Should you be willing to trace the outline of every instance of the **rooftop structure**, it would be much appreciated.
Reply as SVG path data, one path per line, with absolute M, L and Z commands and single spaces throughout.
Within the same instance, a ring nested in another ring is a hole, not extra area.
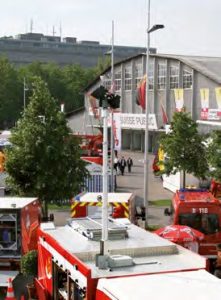
M 103 57 L 110 51 L 111 45 L 103 45 L 98 41 L 92 41 L 88 40 L 78 41 L 76 37 L 64 37 L 62 40 L 60 36 L 49 35 L 45 35 L 41 33 L 37 33 L 29 32 L 31 33 L 19 34 L 15 38 L 11 36 L 5 36 L 0 38 L 0 54 L 8 57 L 11 62 L 17 65 L 29 64 L 34 61 L 38 61 L 44 63 L 54 62 L 62 66 L 69 64 L 79 64 L 86 67 L 92 67 L 97 65 L 98 59 Z M 115 46 L 115 62 L 145 51 L 145 47 L 118 46 Z M 151 49 L 155 54 L 156 49 Z

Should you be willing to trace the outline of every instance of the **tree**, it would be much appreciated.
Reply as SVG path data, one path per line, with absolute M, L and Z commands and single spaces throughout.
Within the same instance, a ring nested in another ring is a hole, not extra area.
M 207 150 L 207 156 L 210 168 L 210 174 L 216 181 L 221 182 L 221 131 L 218 130 L 214 130 L 210 136 L 210 137 Z
M 48 214 L 48 202 L 52 200 L 56 201 L 73 197 L 74 194 L 79 192 L 84 177 L 87 173 L 84 162 L 80 158 L 80 150 L 78 142 L 70 133 L 70 129 L 67 126 L 64 114 L 60 112 L 60 107 L 56 100 L 52 98 L 46 85 L 40 78 L 36 77 L 33 83 L 32 89 L 33 93 L 30 98 L 30 102 L 25 111 L 22 118 L 18 121 L 17 126 L 13 129 L 11 138 L 12 146 L 7 152 L 6 170 L 9 175 L 9 181 L 10 185 L 15 192 L 20 195 L 31 196 L 38 196 L 43 202 L 43 214 L 46 218 Z
M 96 68 L 95 68 L 97 75 L 99 75 L 104 72 L 107 68 L 111 66 L 111 52 L 110 55 L 103 57 L 99 57 L 98 60 Z
M 94 69 L 85 69 L 83 68 L 79 65 L 69 65 L 64 67 L 62 71 L 63 78 L 64 84 L 65 82 L 66 92 L 65 97 L 63 98 L 65 105 L 65 110 L 67 111 L 71 111 L 84 106 L 84 97 L 83 90 L 87 85 L 95 76 L 95 72 Z
M 206 153 L 205 146 L 203 143 L 203 137 L 198 133 L 197 129 L 197 125 L 195 121 L 193 121 L 189 114 L 185 112 L 177 112 L 173 114 L 173 119 L 171 123 L 171 131 L 167 134 L 163 135 L 160 139 L 160 143 L 162 146 L 167 157 L 164 162 L 164 168 L 163 173 L 168 174 L 166 175 L 174 174 L 179 171 L 183 171 L 183 187 L 185 187 L 186 173 L 190 173 L 199 178 L 204 179 L 207 171 L 208 171 L 208 164 L 206 158 Z
M 16 70 L 14 68 L 5 57 L 0 58 L 0 128 L 5 128 L 13 126 L 15 122 L 18 118 L 20 114 L 22 107 L 22 89 L 19 82 Z

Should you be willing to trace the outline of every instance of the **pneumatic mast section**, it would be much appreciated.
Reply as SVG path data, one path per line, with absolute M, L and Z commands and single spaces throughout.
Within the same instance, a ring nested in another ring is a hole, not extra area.
M 106 255 L 107 253 L 108 229 L 108 189 L 107 191 L 108 183 L 108 173 L 107 175 L 108 167 L 108 137 L 107 120 L 108 114 L 107 103 L 104 99 L 102 107 L 103 128 L 103 181 L 102 212 L 102 236 L 100 248 L 101 255 Z

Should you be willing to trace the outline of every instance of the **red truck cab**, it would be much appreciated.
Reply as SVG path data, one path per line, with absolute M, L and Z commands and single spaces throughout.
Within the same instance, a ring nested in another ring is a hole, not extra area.
M 204 189 L 179 189 L 174 195 L 172 202 L 171 212 L 170 212 L 172 224 L 177 225 L 186 225 L 206 234 L 204 240 L 200 243 L 199 248 L 199 254 L 203 255 L 210 259 L 216 259 L 217 255 L 217 250 L 216 248 L 217 244 L 221 243 L 221 208 L 220 201 L 213 196 L 212 193 Z

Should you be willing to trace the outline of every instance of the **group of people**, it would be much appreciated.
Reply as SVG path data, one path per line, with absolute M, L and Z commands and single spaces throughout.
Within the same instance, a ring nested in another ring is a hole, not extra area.
M 121 175 L 124 175 L 125 169 L 127 165 L 128 169 L 128 171 L 130 174 L 132 169 L 133 163 L 133 161 L 131 157 L 130 157 L 126 160 L 123 155 L 120 159 L 118 159 L 117 155 L 114 159 L 114 169 L 116 170 L 116 174 L 117 173 L 119 169 L 119 173 L 120 171 Z

